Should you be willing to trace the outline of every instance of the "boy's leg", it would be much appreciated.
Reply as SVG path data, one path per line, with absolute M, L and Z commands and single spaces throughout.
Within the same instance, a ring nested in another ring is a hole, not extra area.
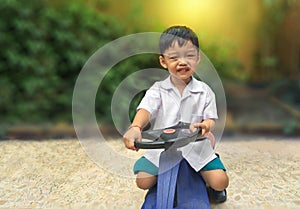
M 136 183 L 139 188 L 144 189 L 144 190 L 149 189 L 156 184 L 157 181 L 158 169 L 156 166 L 147 159 L 145 157 L 141 157 L 141 158 L 137 160 L 134 166 L 133 170 L 136 175 L 137 173 Z
M 217 158 L 209 163 L 203 168 L 200 172 L 203 178 L 208 185 L 215 190 L 220 191 L 226 189 L 229 183 L 229 179 L 227 175 L 226 170 L 223 164 L 220 159 L 218 154 L 216 154 Z M 210 132 L 207 132 L 205 136 L 209 138 L 211 143 L 213 149 L 215 146 L 215 139 L 214 135 Z
M 229 183 L 229 179 L 227 175 L 226 170 L 218 155 L 217 154 L 218 157 L 213 160 L 206 165 L 200 172 L 200 173 L 205 181 L 209 186 L 207 189 L 210 199 L 212 203 L 220 203 L 225 202 L 227 198 L 227 194 L 226 189 Z

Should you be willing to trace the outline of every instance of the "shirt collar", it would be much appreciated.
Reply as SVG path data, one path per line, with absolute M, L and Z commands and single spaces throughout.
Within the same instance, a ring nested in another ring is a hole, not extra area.
M 191 92 L 195 93 L 204 92 L 204 86 L 203 88 L 202 82 L 200 82 L 192 76 L 192 77 L 191 81 L 187 84 L 186 88 Z M 167 90 L 174 89 L 175 87 L 171 81 L 171 76 L 169 76 L 164 80 L 162 81 L 161 86 L 163 88 Z

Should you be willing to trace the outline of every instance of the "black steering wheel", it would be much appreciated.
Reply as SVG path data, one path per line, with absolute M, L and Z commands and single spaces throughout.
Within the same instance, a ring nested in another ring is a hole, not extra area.
M 136 148 L 145 149 L 162 149 L 162 148 L 166 150 L 170 148 L 171 146 L 175 148 L 183 147 L 184 146 L 192 142 L 200 141 L 206 139 L 206 137 L 197 138 L 197 137 L 201 132 L 201 128 L 199 128 L 195 131 L 193 133 L 190 129 L 190 127 L 191 123 L 189 123 L 179 122 L 177 125 L 173 126 L 163 129 L 151 130 L 142 132 L 142 138 L 148 140 L 146 141 L 135 141 L 134 144 Z

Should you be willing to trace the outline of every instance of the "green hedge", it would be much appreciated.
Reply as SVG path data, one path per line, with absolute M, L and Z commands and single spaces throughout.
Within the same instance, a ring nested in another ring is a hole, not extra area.
M 50 121 L 71 121 L 71 109 L 72 93 L 76 78 L 81 69 L 84 64 L 94 51 L 104 44 L 121 36 L 124 30 L 121 25 L 112 17 L 107 16 L 93 10 L 80 1 L 54 7 L 41 0 L 22 1 L 16 0 L 7 0 L 0 3 L 0 44 L 1 48 L 0 61 L 0 98 L 1 123 L 31 122 Z

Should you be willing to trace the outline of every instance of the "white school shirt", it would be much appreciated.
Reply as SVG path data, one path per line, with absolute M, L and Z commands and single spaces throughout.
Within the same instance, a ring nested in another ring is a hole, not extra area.
M 196 80 L 193 76 L 181 95 L 178 89 L 172 84 L 170 75 L 167 79 L 154 83 L 152 87 L 147 91 L 137 109 L 145 109 L 151 113 L 151 122 L 153 129 L 160 129 L 169 127 L 177 124 L 180 122 L 200 122 L 204 119 L 217 119 L 218 117 L 215 99 L 215 95 L 208 85 L 201 81 Z M 216 158 L 212 147 L 209 140 L 205 140 L 203 141 L 191 143 L 179 149 L 182 153 L 182 155 L 194 169 L 197 172 L 213 159 Z M 163 149 L 146 150 L 146 151 L 144 156 L 155 165 L 159 167 L 159 157 Z

